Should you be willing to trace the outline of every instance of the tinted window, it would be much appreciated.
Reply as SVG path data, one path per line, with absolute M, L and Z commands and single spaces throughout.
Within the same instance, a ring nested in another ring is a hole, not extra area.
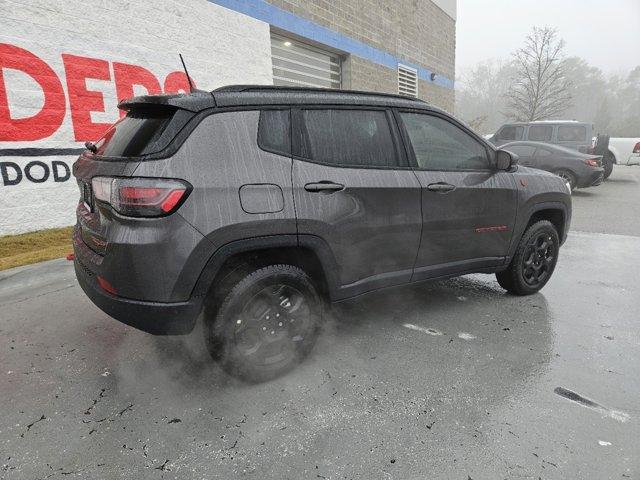
M 349 166 L 396 166 L 397 162 L 395 149 L 386 113 L 382 111 L 327 109 L 311 109 L 302 111 L 302 121 L 301 156 L 317 162 Z
M 259 123 L 258 140 L 258 145 L 265 150 L 290 155 L 291 151 L 290 118 L 290 110 L 267 110 L 261 111 Z
M 108 157 L 125 157 L 136 156 L 158 152 L 168 145 L 178 132 L 191 116 L 190 112 L 182 110 L 163 108 L 144 110 L 132 110 L 124 117 L 115 123 L 95 144 L 97 148 L 96 155 Z
M 583 126 L 559 126 L 558 131 L 558 141 L 586 141 L 586 128 Z
M 522 136 L 523 131 L 523 127 L 511 126 L 504 126 L 500 131 L 497 138 L 501 140 L 520 140 Z
M 522 145 L 508 146 L 508 145 L 503 147 L 504 149 L 514 153 L 520 157 L 532 157 L 536 148 L 531 146 Z
M 530 126 L 529 128 L 528 139 L 534 141 L 549 141 L 552 139 L 552 135 L 553 127 L 551 126 L 545 126 L 537 125 L 535 126 Z
M 549 150 L 542 148 L 538 148 L 535 155 L 537 157 L 548 157 L 553 155 L 553 152 Z
M 485 147 L 470 135 L 455 125 L 441 118 L 424 114 L 410 113 L 401 113 L 402 120 L 407 131 L 416 159 L 419 168 L 431 170 L 451 170 L 486 169 L 490 167 Z

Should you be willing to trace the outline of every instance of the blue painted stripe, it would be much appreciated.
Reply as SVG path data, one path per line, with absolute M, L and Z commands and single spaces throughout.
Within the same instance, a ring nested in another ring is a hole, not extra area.
M 272 5 L 262 0 L 207 0 L 210 2 L 265 22 L 276 27 L 325 45 L 346 52 L 391 69 L 397 70 L 398 62 L 416 69 L 420 78 L 434 84 L 447 88 L 454 88 L 454 81 L 438 74 L 435 81 L 431 81 L 431 70 L 402 60 L 389 53 L 344 35 Z

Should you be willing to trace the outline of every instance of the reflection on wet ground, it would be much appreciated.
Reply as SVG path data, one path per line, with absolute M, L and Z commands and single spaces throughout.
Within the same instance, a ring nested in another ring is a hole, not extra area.
M 61 262 L 32 267 L 3 278 L 0 301 L 4 313 L 0 343 L 0 385 L 4 400 L 0 409 L 1 477 L 32 478 L 73 474 L 83 478 L 232 478 L 245 475 L 256 478 L 599 478 L 632 478 L 640 473 L 637 447 L 640 384 L 637 319 L 640 315 L 635 267 L 640 263 L 640 238 L 574 233 L 562 251 L 558 272 L 542 293 L 522 298 L 505 294 L 491 276 L 479 275 L 373 293 L 334 308 L 311 357 L 287 376 L 261 385 L 245 385 L 225 375 L 210 361 L 199 332 L 187 337 L 152 337 L 112 321 L 94 307 L 74 284 L 69 266 Z

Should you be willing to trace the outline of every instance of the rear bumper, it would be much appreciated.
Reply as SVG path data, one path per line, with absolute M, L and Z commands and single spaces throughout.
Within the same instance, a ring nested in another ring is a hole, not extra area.
M 604 180 L 604 169 L 599 168 L 591 172 L 587 175 L 581 176 L 580 180 L 578 181 L 577 188 L 584 188 L 596 186 L 600 185 Z
M 188 301 L 171 303 L 151 302 L 123 298 L 106 292 L 99 286 L 96 273 L 80 260 L 89 253 L 82 250 L 89 247 L 77 243 L 77 238 L 74 238 L 74 244 L 75 258 L 74 263 L 75 271 L 78 282 L 85 293 L 94 304 L 111 317 L 121 322 L 138 329 L 156 335 L 180 335 L 190 333 L 194 327 L 203 303 L 201 298 L 193 298 Z

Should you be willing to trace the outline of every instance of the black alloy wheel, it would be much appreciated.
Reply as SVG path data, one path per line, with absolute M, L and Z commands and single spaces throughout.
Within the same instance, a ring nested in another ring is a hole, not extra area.
M 215 314 L 205 318 L 209 351 L 227 373 L 250 382 L 258 382 L 272 379 L 294 368 L 310 351 L 317 340 L 324 310 L 323 302 L 310 278 L 300 268 L 290 265 L 271 265 L 251 272 L 238 282 L 229 292 Z
M 560 242 L 557 230 L 549 220 L 541 220 L 534 223 L 527 228 L 520 241 L 511 262 L 505 270 L 496 273 L 497 282 L 509 292 L 518 295 L 529 295 L 537 292 L 548 282 L 555 268 L 558 259 Z

